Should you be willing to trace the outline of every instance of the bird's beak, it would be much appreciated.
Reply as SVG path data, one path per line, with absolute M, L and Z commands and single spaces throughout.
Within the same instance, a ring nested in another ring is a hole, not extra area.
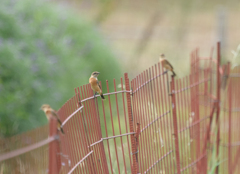
M 100 72 L 97 73 L 100 74 Z

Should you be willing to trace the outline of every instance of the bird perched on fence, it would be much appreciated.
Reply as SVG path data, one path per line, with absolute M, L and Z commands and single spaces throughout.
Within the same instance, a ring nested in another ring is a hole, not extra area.
M 168 60 L 167 61 L 164 54 L 161 54 L 159 60 L 163 67 L 168 70 L 172 72 L 173 74 L 171 75 L 176 76 L 175 72 L 173 70 L 173 66 L 170 64 Z
M 96 92 L 100 94 L 100 95 L 103 100 L 105 99 L 102 92 L 101 88 L 99 84 L 99 82 L 97 78 L 100 73 L 101 72 L 94 71 L 91 75 L 89 79 L 89 83 L 91 84 L 91 87 L 95 93 L 94 94 L 95 97 Z
M 58 131 L 59 129 L 62 133 L 63 135 L 64 133 L 64 132 L 61 126 L 62 124 L 62 123 L 59 118 L 58 115 L 55 110 L 54 110 L 49 106 L 51 105 L 45 104 L 44 104 L 40 107 L 42 108 L 40 109 L 44 111 L 46 116 L 48 120 L 48 121 L 53 117 L 57 119 L 58 123 L 57 128 L 58 126 Z

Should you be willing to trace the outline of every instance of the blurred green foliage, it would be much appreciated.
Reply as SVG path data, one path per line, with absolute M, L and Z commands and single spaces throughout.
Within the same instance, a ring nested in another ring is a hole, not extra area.
M 103 81 L 107 79 L 119 78 L 122 74 L 120 67 L 109 47 L 103 40 L 94 26 L 85 21 L 70 9 L 48 2 L 33 0 L 23 0 L 19 1 L 11 0 L 2 0 L 0 4 L 0 136 L 10 136 L 39 126 L 47 122 L 43 112 L 39 110 L 40 106 L 44 103 L 48 103 L 56 110 L 70 98 L 74 95 L 74 88 L 87 83 L 92 71 L 97 71 L 101 72 L 99 80 Z M 103 92 L 106 92 L 106 88 L 103 82 Z

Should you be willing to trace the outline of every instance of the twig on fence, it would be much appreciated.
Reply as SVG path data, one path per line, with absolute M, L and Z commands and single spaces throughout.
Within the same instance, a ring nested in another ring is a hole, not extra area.
M 79 164 L 83 162 L 87 157 L 93 153 L 93 150 L 90 152 L 76 164 L 68 173 L 69 174 L 70 174 L 77 168 Z
M 83 109 L 84 106 L 83 105 L 75 111 L 69 116 L 67 118 L 62 124 L 61 127 L 63 127 L 75 114 L 82 109 Z

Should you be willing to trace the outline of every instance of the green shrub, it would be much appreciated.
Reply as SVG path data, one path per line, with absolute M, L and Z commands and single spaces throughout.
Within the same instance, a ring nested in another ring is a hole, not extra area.
M 16 1 L 2 0 L 0 4 L 0 135 L 4 136 L 8 136 L 37 127 L 47 122 L 43 112 L 39 110 L 40 106 L 44 103 L 49 103 L 56 111 L 68 99 L 74 95 L 74 88 L 87 83 L 91 72 L 96 71 L 101 72 L 99 79 L 103 81 L 107 79 L 119 78 L 122 74 L 118 63 L 114 55 L 110 50 L 108 45 L 104 42 L 97 30 L 90 24 L 85 21 L 77 14 L 68 9 L 56 5 L 49 2 L 40 2 L 36 0 L 26 0 Z M 105 86 L 103 86 L 103 92 L 107 92 Z

